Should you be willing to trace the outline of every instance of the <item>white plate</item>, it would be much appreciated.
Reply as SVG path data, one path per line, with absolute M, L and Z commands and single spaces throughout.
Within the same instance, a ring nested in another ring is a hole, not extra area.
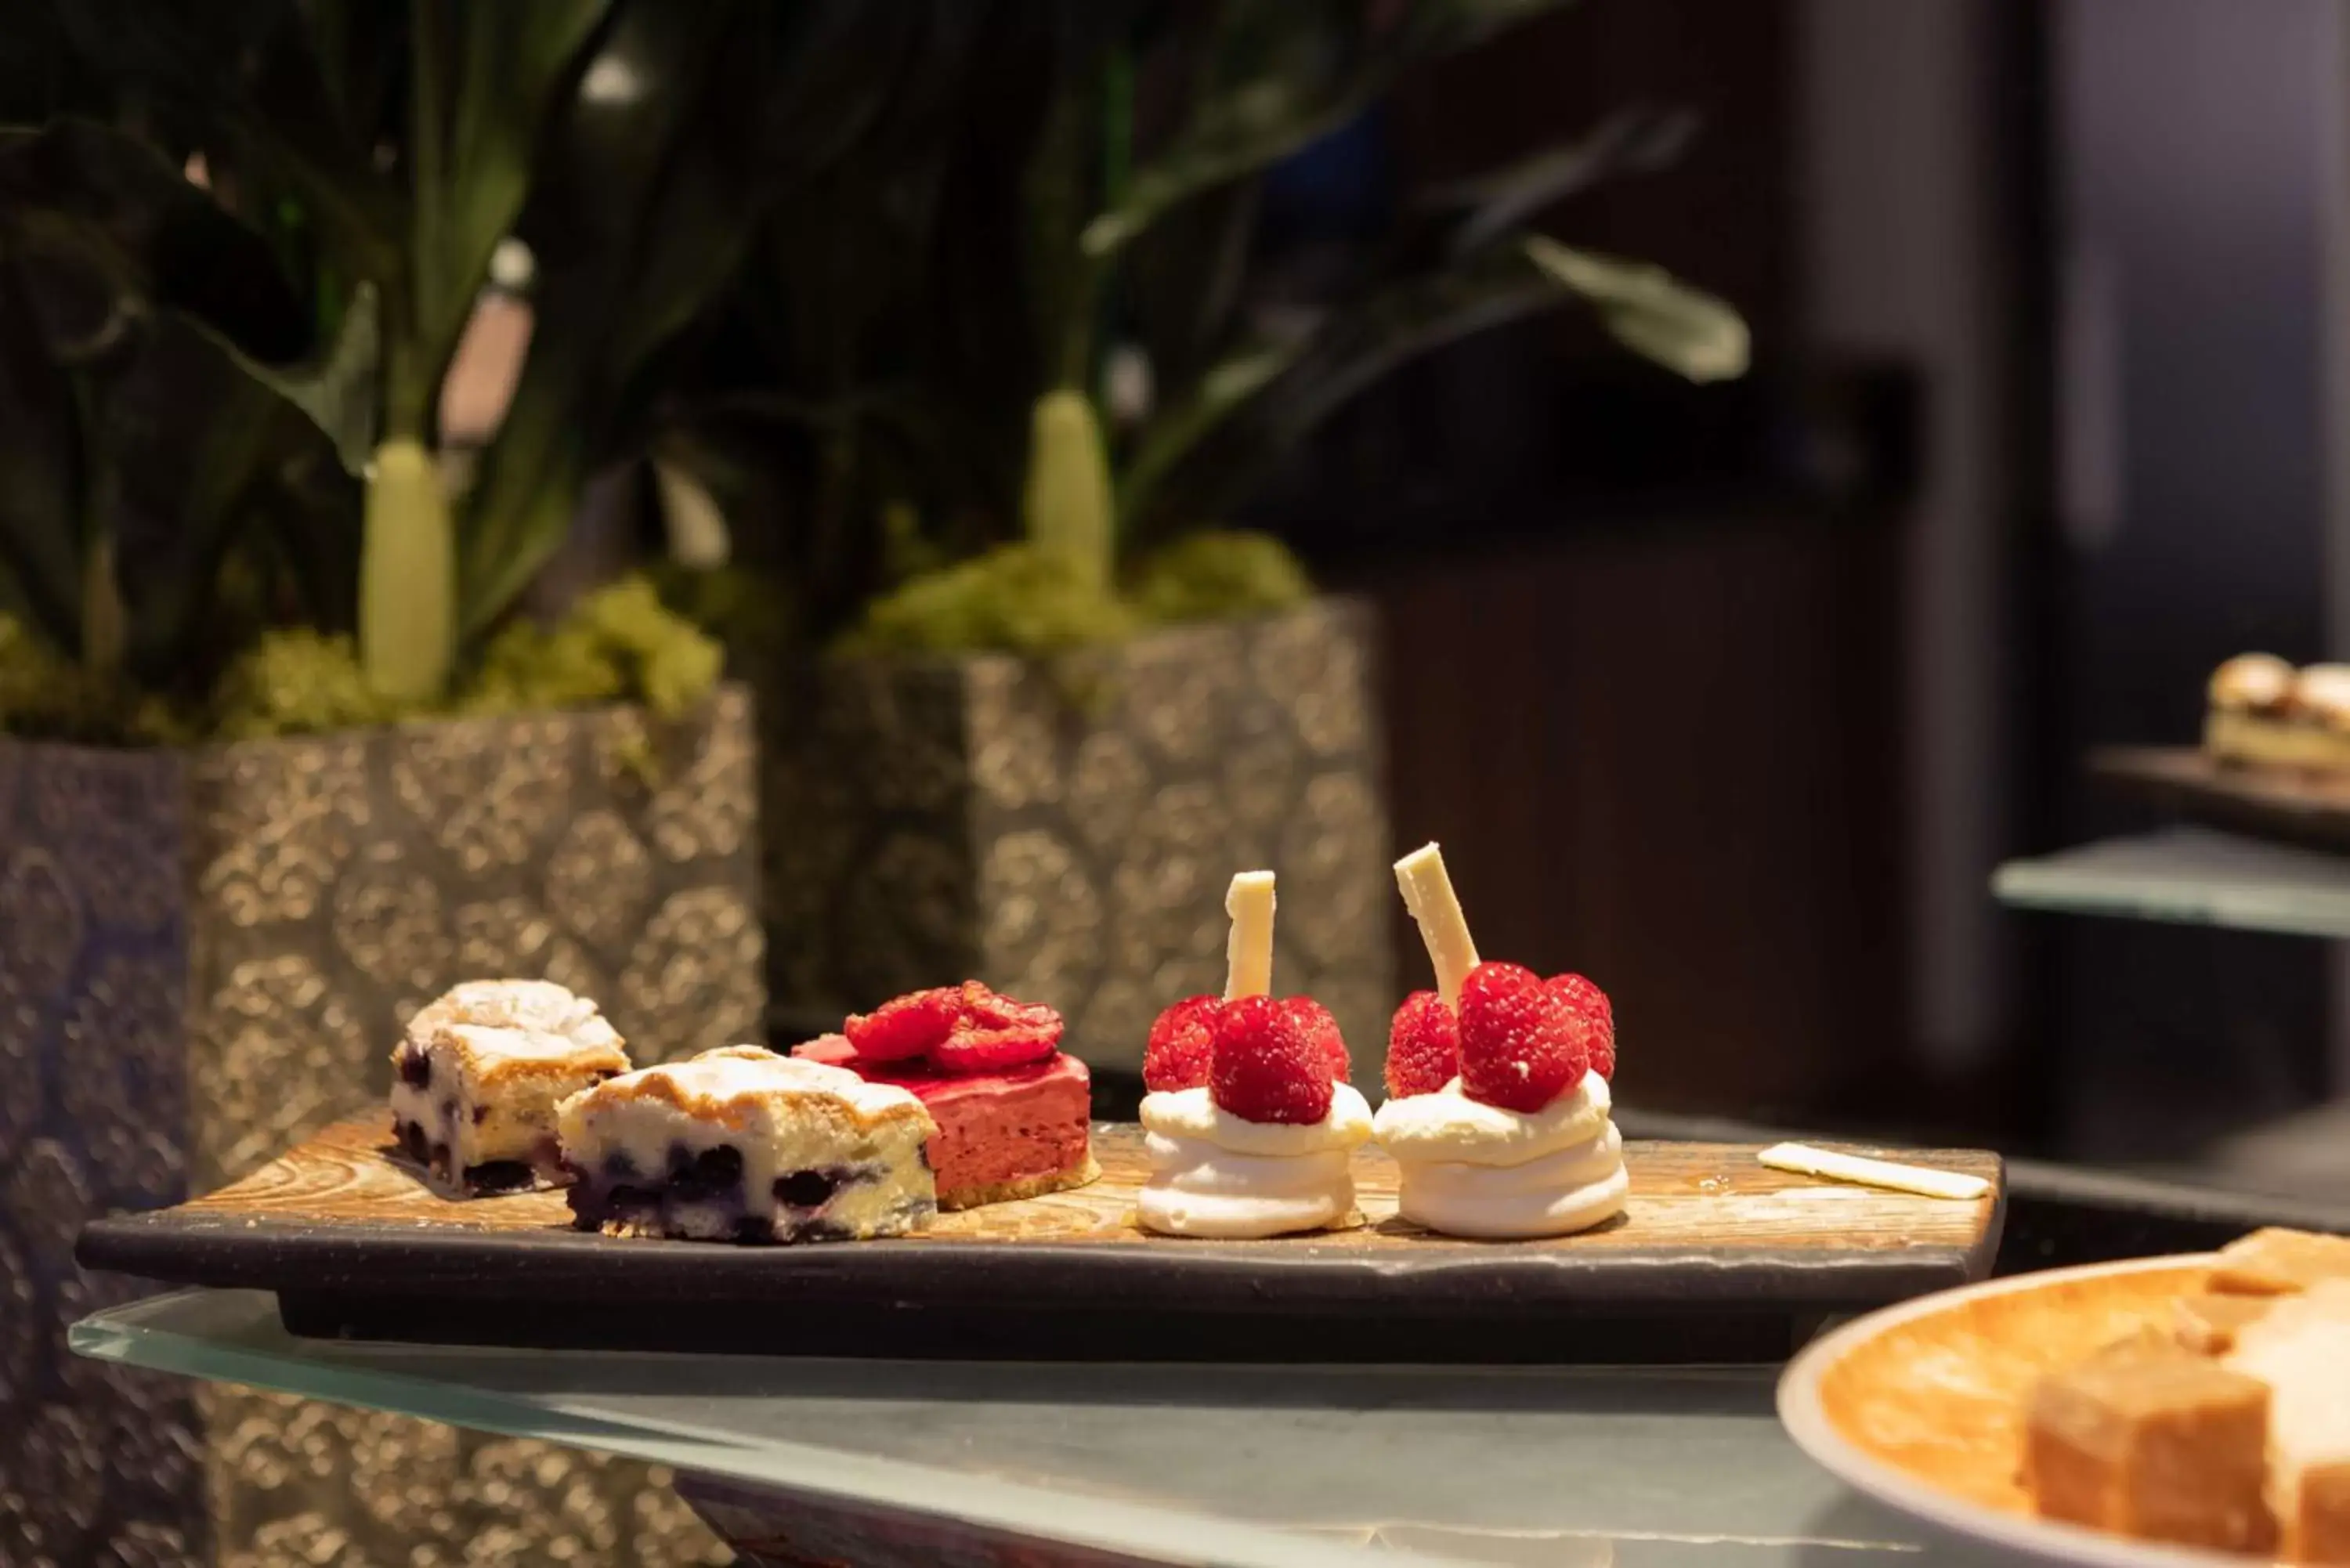
M 2210 1261 L 2208 1255 L 2175 1255 L 2022 1274 L 1924 1296 L 1858 1318 L 1814 1341 L 1791 1361 L 1779 1381 L 1776 1404 L 1780 1419 L 1800 1449 L 1837 1478 L 1878 1502 L 1971 1543 L 2043 1562 L 2081 1565 L 2085 1568 L 2241 1568 L 2266 1558 L 2132 1540 L 2061 1521 L 2009 1513 L 1942 1490 L 1865 1452 L 1839 1432 L 1820 1398 L 1821 1383 L 1833 1366 L 1866 1343 L 1902 1324 L 1970 1300 L 2036 1289 L 2072 1281 L 2190 1266 Z

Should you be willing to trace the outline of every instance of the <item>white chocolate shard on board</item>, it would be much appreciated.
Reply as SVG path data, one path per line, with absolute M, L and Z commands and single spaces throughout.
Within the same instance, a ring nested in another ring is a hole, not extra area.
M 1228 975 L 1225 1000 L 1271 995 L 1274 926 L 1275 911 L 1275 874 L 1268 869 L 1235 874 L 1229 888 L 1225 907 L 1232 922 L 1228 940 Z
M 1970 1201 L 1988 1195 L 1991 1189 L 1990 1181 L 1978 1177 L 1835 1152 L 1796 1143 L 1780 1143 L 1763 1150 L 1757 1156 L 1762 1165 L 1782 1171 L 1939 1199 Z
M 1457 1007 L 1461 982 L 1480 961 L 1463 914 L 1453 890 L 1438 845 L 1432 842 L 1398 860 L 1394 868 L 1400 894 L 1421 935 L 1434 968 L 1439 995 L 1447 1007 Z

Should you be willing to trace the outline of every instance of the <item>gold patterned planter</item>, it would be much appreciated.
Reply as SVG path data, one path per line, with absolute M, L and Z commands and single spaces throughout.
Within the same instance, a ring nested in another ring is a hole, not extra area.
M 1151 1019 L 1170 1000 L 1222 988 L 1227 925 L 1222 901 L 1233 870 L 1269 866 L 1280 874 L 1276 982 L 1283 993 L 1311 992 L 1336 1012 L 1359 1059 L 1377 1060 L 1391 1007 L 1388 851 L 1371 677 L 1371 619 L 1363 606 L 1333 598 L 1264 619 L 1180 628 L 1048 661 L 987 654 L 956 659 L 843 662 L 798 672 L 767 702 L 765 812 L 770 822 L 768 902 L 772 992 L 789 1007 L 833 1012 L 968 975 L 1059 1008 L 1070 1021 L 1070 1047 L 1097 1066 L 1136 1067 Z
M 644 1468 L 243 1390 L 192 1386 L 69 1356 L 63 1333 L 76 1318 L 144 1293 L 134 1282 L 81 1272 L 71 1250 L 83 1220 L 112 1209 L 156 1207 L 236 1179 L 300 1137 L 380 1099 L 392 1033 L 419 1005 L 460 979 L 486 974 L 546 976 L 599 999 L 642 1061 L 760 1036 L 764 1003 L 752 703 L 730 687 L 692 720 L 668 725 L 629 708 L 417 725 L 338 736 L 143 753 L 0 741 L 0 1563 L 455 1563 L 473 1561 L 694 1562 L 717 1550 L 712 1538 Z

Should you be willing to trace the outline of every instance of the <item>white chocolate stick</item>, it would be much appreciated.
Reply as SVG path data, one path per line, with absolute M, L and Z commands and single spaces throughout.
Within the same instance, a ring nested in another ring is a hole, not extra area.
M 1394 868 L 1399 892 L 1420 932 L 1434 968 L 1439 995 L 1447 1007 L 1457 1007 L 1461 982 L 1480 960 L 1448 876 L 1439 846 L 1433 841 L 1396 862 Z
M 1958 1200 L 1977 1199 L 1989 1194 L 1991 1183 L 1979 1177 L 1845 1154 L 1794 1143 L 1782 1143 L 1762 1150 L 1757 1158 L 1767 1168 L 1826 1179 L 1889 1189 L 1930 1198 Z
M 1275 909 L 1275 874 L 1269 870 L 1236 873 L 1229 888 L 1225 907 L 1232 922 L 1228 940 L 1228 975 L 1225 1000 L 1271 994 L 1274 927 Z

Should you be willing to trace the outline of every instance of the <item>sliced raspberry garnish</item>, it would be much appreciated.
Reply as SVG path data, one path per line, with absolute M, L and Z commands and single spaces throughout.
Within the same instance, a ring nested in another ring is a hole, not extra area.
M 1295 1023 L 1314 1042 L 1329 1066 L 1332 1078 L 1337 1082 L 1347 1082 L 1351 1069 L 1350 1057 L 1340 1029 L 1335 1018 L 1326 1008 L 1310 997 L 1284 998 L 1281 1004 Z
M 969 981 L 960 990 L 962 1010 L 947 1038 L 930 1050 L 930 1060 L 942 1072 L 959 1074 L 1000 1070 L 1036 1061 L 1055 1054 L 1064 1032 L 1064 1022 L 1056 1011 L 1045 1004 L 1022 1002 L 996 994 L 980 981 Z
M 1611 1080 L 1616 1063 L 1615 1033 L 1610 999 L 1594 982 L 1580 974 L 1566 973 L 1551 978 L 1544 988 L 1581 1014 L 1587 1026 L 1588 1068 L 1605 1080 Z
M 945 1041 L 963 1012 L 963 992 L 960 987 L 942 987 L 912 992 L 888 1002 L 869 1014 L 848 1016 L 843 1030 L 859 1055 L 877 1062 L 925 1055 Z
M 1433 990 L 1411 992 L 1394 1014 L 1385 1069 L 1385 1082 L 1390 1096 L 1404 1097 L 1438 1092 L 1461 1072 L 1461 1038 L 1457 1015 Z
M 1579 1084 L 1588 1063 L 1586 1020 L 1568 1002 L 1551 994 L 1538 976 L 1516 964 L 1491 961 L 1474 967 L 1462 983 L 1459 1018 L 1462 1089 L 1469 1099 L 1525 1113 L 1540 1110 Z
M 1219 996 L 1202 994 L 1178 1002 L 1162 1012 L 1149 1031 L 1143 1070 L 1145 1087 L 1151 1092 L 1170 1092 L 1205 1085 L 1209 1081 L 1215 1021 L 1224 1004 Z
M 1267 997 L 1249 997 L 1223 1004 L 1218 1012 L 1211 1064 L 1211 1095 L 1215 1105 L 1244 1120 L 1262 1123 L 1313 1124 L 1327 1116 L 1333 1097 L 1333 1083 L 1324 1049 L 1283 1003 Z

